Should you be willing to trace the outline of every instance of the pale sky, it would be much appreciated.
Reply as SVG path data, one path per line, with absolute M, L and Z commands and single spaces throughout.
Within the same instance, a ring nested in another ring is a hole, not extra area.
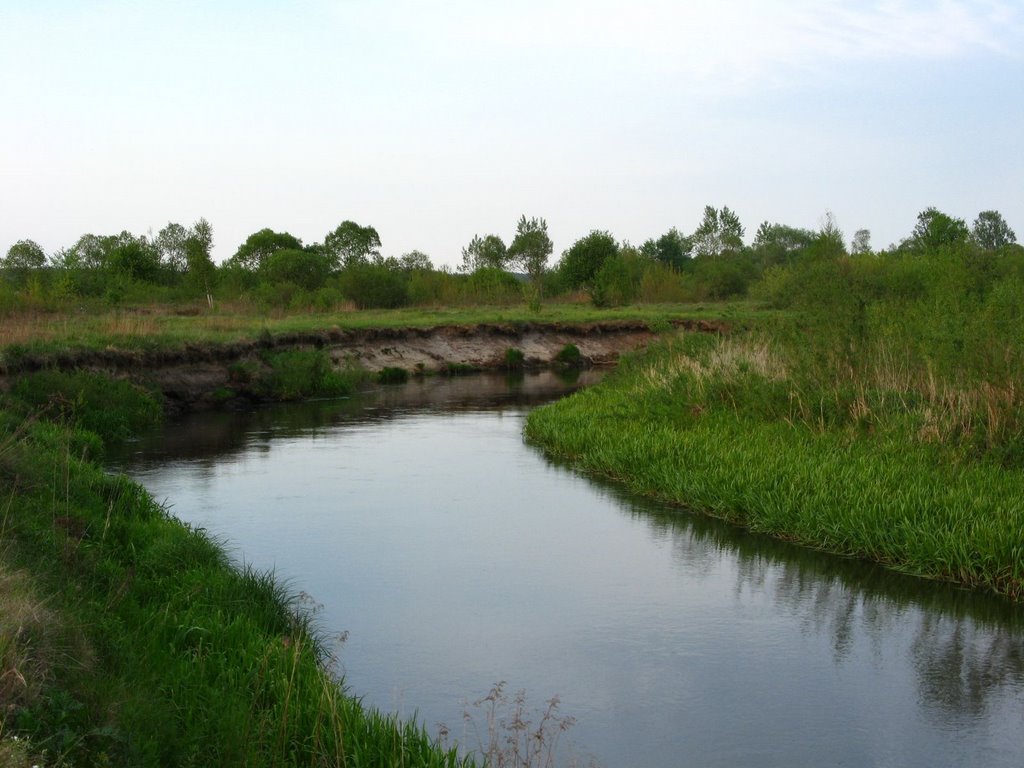
M 741 216 L 748 243 L 762 220 L 816 229 L 830 209 L 849 240 L 857 228 L 869 228 L 879 249 L 909 234 L 920 210 L 932 205 L 971 224 L 979 210 L 998 209 L 1024 242 L 1024 3 L 1020 0 L 911 1 L 749 0 L 555 0 L 416 2 L 409 0 L 325 0 L 218 2 L 0 1 L 0 254 L 18 239 L 36 239 L 48 253 L 74 243 L 81 234 L 155 233 L 170 220 L 188 225 L 203 216 L 213 224 L 216 260 L 228 258 L 249 234 L 267 226 L 315 243 L 346 218 L 378 229 L 386 256 L 421 249 L 437 264 L 456 265 L 472 235 L 494 233 L 510 242 L 520 215 L 545 217 L 558 254 L 593 228 L 637 244 L 675 227 L 692 233 L 706 204 L 727 205 Z

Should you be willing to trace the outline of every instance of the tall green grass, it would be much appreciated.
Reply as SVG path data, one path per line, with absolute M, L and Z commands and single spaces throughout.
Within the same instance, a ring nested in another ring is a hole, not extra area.
M 120 415 L 117 402 L 69 396 L 79 406 L 56 422 L 45 419 L 51 397 L 30 397 L 20 390 L 0 407 L 0 505 L 3 545 L 0 557 L 1 618 L 0 754 L 20 765 L 28 759 L 43 765 L 209 766 L 214 765 L 285 766 L 332 765 L 456 766 L 470 764 L 453 749 L 442 748 L 420 726 L 364 709 L 334 677 L 329 643 L 303 607 L 273 575 L 231 565 L 218 542 L 172 518 L 135 482 L 107 474 L 94 459 L 100 438 L 86 426 L 125 423 L 145 394 L 132 391 Z M 97 423 L 90 411 L 99 404 L 110 413 Z M 45 606 L 34 623 L 25 618 L 32 606 Z M 19 633 L 6 632 L 13 620 L 27 629 Z M 108 441 L 120 433 L 114 429 L 103 432 Z
M 936 400 L 910 386 L 898 387 L 860 378 L 827 379 L 828 358 L 811 365 L 801 355 L 815 356 L 806 348 L 752 335 L 729 339 L 687 337 L 632 359 L 600 385 L 530 414 L 525 432 L 530 440 L 588 470 L 619 478 L 635 490 L 747 525 L 753 529 L 837 553 L 869 558 L 911 573 L 981 587 L 1021 600 L 1024 595 L 1024 471 L 1004 467 L 1000 453 L 979 454 L 966 444 L 935 439 Z

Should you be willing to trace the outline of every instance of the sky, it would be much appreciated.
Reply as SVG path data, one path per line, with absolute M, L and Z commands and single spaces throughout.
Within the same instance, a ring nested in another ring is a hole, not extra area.
M 1017 0 L 839 2 L 830 0 L 551 0 L 415 2 L 411 0 L 177 1 L 0 0 L 0 254 L 20 239 L 34 239 L 49 253 L 72 245 L 82 234 L 155 233 L 171 221 L 188 225 L 203 216 L 213 225 L 215 260 L 228 259 L 249 234 L 267 227 L 316 243 L 345 219 L 377 228 L 385 256 L 422 250 L 438 265 L 456 266 L 471 237 L 493 233 L 510 242 L 520 215 L 546 218 L 557 255 L 594 228 L 637 245 L 674 227 L 686 234 L 698 227 L 705 205 L 728 206 L 739 214 L 749 243 L 762 220 L 815 229 L 829 210 L 849 241 L 856 229 L 869 228 L 876 249 L 897 242 L 912 231 L 919 212 L 932 205 L 971 224 L 979 211 L 997 209 L 1024 241 L 1024 2 Z

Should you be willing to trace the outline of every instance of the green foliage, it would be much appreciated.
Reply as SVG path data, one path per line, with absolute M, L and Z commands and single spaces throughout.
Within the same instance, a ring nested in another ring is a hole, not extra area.
M 263 360 L 270 369 L 258 379 L 256 391 L 266 397 L 276 400 L 293 400 L 311 397 L 336 397 L 351 394 L 365 374 L 360 371 L 339 372 L 333 368 L 329 354 L 323 350 L 286 350 L 264 354 Z
M 465 279 L 463 295 L 469 302 L 485 304 L 509 304 L 521 301 L 523 297 L 523 284 L 514 276 L 503 270 L 489 267 L 484 267 L 476 270 Z
M 332 270 L 348 269 L 370 263 L 371 258 L 380 256 L 381 241 L 377 232 L 372 226 L 362 226 L 347 219 L 334 230 L 326 235 L 323 246 L 323 251 Z
M 579 349 L 576 345 L 569 343 L 564 346 L 556 355 L 554 359 L 559 364 L 566 367 L 581 367 L 584 363 L 584 359 Z
M 462 264 L 460 268 L 463 272 L 472 273 L 482 269 L 495 270 L 505 270 L 509 267 L 510 256 L 505 244 L 499 236 L 491 234 L 482 238 L 476 234 L 467 246 L 462 249 Z
M 301 250 L 303 245 L 299 239 L 286 232 L 278 233 L 268 228 L 264 228 L 248 237 L 229 261 L 231 265 L 246 272 L 253 273 L 257 272 L 272 254 L 282 249 Z
M 815 239 L 815 234 L 809 230 L 796 228 L 781 224 L 771 224 L 766 221 L 761 224 L 756 232 L 752 247 L 754 257 L 763 269 L 773 266 L 791 264 L 797 261 Z
M 693 279 L 698 287 L 699 295 L 714 300 L 722 300 L 746 295 L 748 286 L 754 275 L 754 268 L 748 257 L 742 254 L 705 258 L 694 259 Z
M 904 247 L 919 252 L 935 251 L 947 247 L 961 245 L 968 241 L 970 233 L 965 222 L 961 219 L 952 217 L 940 211 L 934 207 L 930 207 L 919 213 L 915 227 L 909 239 L 904 243 Z
M 691 257 L 692 243 L 689 238 L 685 237 L 674 227 L 656 240 L 648 240 L 641 246 L 640 251 L 647 258 L 677 270 L 685 269 Z
M 523 215 L 517 225 L 517 233 L 508 250 L 509 261 L 517 266 L 530 277 L 535 286 L 539 286 L 540 279 L 545 270 L 547 261 L 553 249 L 553 245 L 548 234 L 546 221 L 542 218 L 532 218 L 528 219 Z
M 31 240 L 21 240 L 12 245 L 8 250 L 6 255 L 0 260 L 0 268 L 6 277 L 17 286 L 24 286 L 27 282 L 31 273 L 42 268 L 46 260 L 45 253 L 39 244 Z
M 1024 600 L 1024 563 L 1018 555 L 1024 512 L 1016 501 L 1024 492 L 1024 474 L 1019 463 L 1008 471 L 1007 451 L 1019 458 L 1020 418 L 1004 429 L 1005 443 L 989 430 L 1020 407 L 999 405 L 1009 389 L 954 390 L 937 383 L 927 368 L 908 367 L 909 357 L 892 358 L 888 339 L 861 348 L 858 359 L 832 355 L 832 346 L 817 343 L 818 328 L 777 326 L 770 335 L 724 338 L 686 336 L 626 362 L 601 384 L 529 415 L 526 437 L 587 469 L 622 479 L 634 489 L 822 549 L 879 560 L 903 570 L 981 587 Z M 1010 304 L 1004 295 L 992 311 L 1006 312 Z M 1003 410 L 999 419 L 985 417 L 992 409 Z M 976 440 L 992 442 L 982 453 Z
M 127 765 L 138 766 L 195 765 L 301 766 L 310 765 L 467 765 L 451 750 L 443 750 L 418 727 L 365 709 L 344 694 L 333 676 L 329 651 L 307 608 L 270 575 L 232 566 L 226 553 L 203 532 L 191 529 L 169 516 L 141 487 L 81 458 L 64 428 L 36 420 L 12 434 L 9 416 L 0 411 L 0 461 L 5 471 L 34 480 L 20 485 L 4 521 L 4 559 L 15 557 L 14 567 L 32 574 L 36 601 L 61 618 L 55 633 L 51 622 L 40 637 L 58 644 L 42 666 L 20 668 L 32 678 L 33 696 L 20 698 L 4 711 L 4 733 L 27 738 L 35 753 L 46 753 L 48 765 Z
M 971 235 L 972 240 L 981 248 L 987 250 L 998 250 L 1006 246 L 1016 243 L 1016 235 L 998 211 L 988 210 L 979 213 L 972 226 Z
M 408 305 L 407 274 L 391 265 L 380 263 L 359 263 L 345 269 L 340 276 L 340 283 L 343 293 L 353 301 L 360 309 L 373 308 L 394 308 Z
M 407 382 L 409 377 L 409 373 L 406 369 L 398 367 L 389 367 L 381 368 L 377 375 L 377 381 L 381 384 L 401 384 Z
M 268 283 L 290 283 L 306 291 L 315 291 L 323 286 L 331 269 L 327 257 L 317 252 L 287 248 L 283 248 L 275 251 L 265 258 L 259 270 L 261 281 Z
M 631 303 L 637 298 L 645 269 L 649 262 L 632 248 L 624 248 L 614 255 L 607 258 L 595 275 L 589 290 L 592 302 L 598 307 L 620 306 Z
M 93 432 L 108 444 L 121 440 L 157 425 L 162 420 L 162 406 L 158 396 L 130 382 L 84 371 L 45 370 L 19 378 L 11 388 L 11 395 L 34 412 Z
M 573 290 L 590 285 L 606 261 L 619 253 L 619 246 L 610 233 L 595 230 L 578 240 L 563 254 L 559 267 L 567 288 Z
M 523 352 L 516 348 L 510 347 L 506 349 L 504 356 L 504 366 L 506 370 L 513 371 L 521 370 L 525 362 L 525 356 Z
M 725 254 L 738 252 L 743 246 L 744 230 L 737 215 L 726 206 L 719 210 L 711 206 L 705 206 L 704 215 L 701 223 L 690 238 L 694 257 L 716 257 Z

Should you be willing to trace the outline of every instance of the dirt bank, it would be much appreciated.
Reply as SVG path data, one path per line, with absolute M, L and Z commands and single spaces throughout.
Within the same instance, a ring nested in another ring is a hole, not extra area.
M 610 365 L 624 352 L 645 346 L 655 335 L 644 321 L 610 321 L 584 324 L 543 323 L 462 325 L 348 330 L 336 328 L 313 332 L 267 335 L 251 341 L 222 344 L 188 344 L 176 349 L 131 350 L 123 349 L 84 349 L 59 353 L 48 359 L 21 358 L 15 368 L 9 367 L 4 378 L 47 367 L 93 370 L 144 381 L 162 390 L 172 411 L 209 404 L 212 394 L 230 384 L 230 367 L 239 362 L 256 359 L 265 351 L 298 348 L 326 349 L 337 368 L 359 365 L 372 373 L 388 367 L 404 368 L 410 372 L 437 373 L 456 367 L 490 370 L 503 368 L 509 347 L 523 352 L 525 368 L 542 368 L 551 365 L 558 353 L 569 343 L 579 348 L 584 365 Z M 679 321 L 676 326 L 699 332 L 721 332 L 726 328 L 720 323 L 705 321 Z

